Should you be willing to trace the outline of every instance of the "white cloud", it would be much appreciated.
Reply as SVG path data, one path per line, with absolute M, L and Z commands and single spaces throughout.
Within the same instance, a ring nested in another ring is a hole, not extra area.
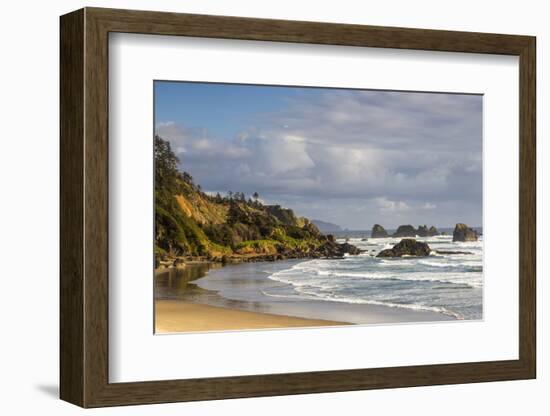
M 365 221 L 364 216 L 371 216 L 374 223 L 379 215 L 396 222 L 405 215 L 422 217 L 429 211 L 436 224 L 442 206 L 463 206 L 476 211 L 471 217 L 481 219 L 481 97 L 467 95 L 403 93 L 370 91 L 327 90 L 318 96 L 299 96 L 288 100 L 288 106 L 282 111 L 258 116 L 233 137 L 213 137 L 206 126 L 197 130 L 174 122 L 158 123 L 156 129 L 157 133 L 170 141 L 181 161 L 181 168 L 190 172 L 205 189 L 242 191 L 248 194 L 257 191 L 273 200 L 304 207 L 306 216 L 319 200 L 326 213 L 316 212 L 317 218 L 327 220 L 336 217 L 337 203 L 327 204 L 322 201 L 362 200 L 359 206 L 369 207 L 368 212 L 356 212 L 356 217 L 350 216 L 349 222 Z M 306 202 L 301 206 L 298 199 Z
M 381 212 L 409 211 L 411 208 L 406 202 L 402 201 L 392 201 L 382 197 L 375 199 Z

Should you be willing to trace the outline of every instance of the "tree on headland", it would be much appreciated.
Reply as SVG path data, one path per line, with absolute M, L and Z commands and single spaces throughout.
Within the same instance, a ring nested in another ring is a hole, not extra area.
M 253 200 L 253 205 L 257 207 L 259 207 L 261 206 L 261 202 L 259 200 L 259 196 L 258 192 L 254 192 L 252 196 Z
M 184 181 L 189 184 L 193 184 L 193 177 L 187 172 L 182 172 L 182 174 L 181 174 Z
M 157 135 L 154 138 L 154 151 L 155 173 L 155 181 L 156 187 L 163 188 L 172 188 L 175 184 L 178 173 L 177 167 L 179 160 L 172 150 L 169 142 L 164 140 Z
M 278 205 L 269 205 L 262 202 L 257 191 L 248 196 L 242 191 L 229 191 L 225 194 L 203 191 L 190 174 L 180 169 L 181 164 L 169 143 L 158 136 L 154 136 L 155 198 L 155 266 L 175 265 L 179 262 L 193 259 L 221 261 L 228 256 L 235 256 L 244 259 L 253 258 L 266 259 L 295 258 L 329 256 L 343 256 L 344 249 L 321 234 L 313 224 L 306 219 L 297 217 L 292 210 Z

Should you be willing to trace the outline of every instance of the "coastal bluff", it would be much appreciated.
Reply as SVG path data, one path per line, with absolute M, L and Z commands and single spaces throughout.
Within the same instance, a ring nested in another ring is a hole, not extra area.
M 178 169 L 179 161 L 167 141 L 156 135 L 154 139 L 155 170 L 155 267 L 182 267 L 191 262 L 211 262 L 232 263 L 307 258 L 340 257 L 360 254 L 360 250 L 352 244 L 337 242 L 333 235 L 325 234 L 308 218 L 296 216 L 292 209 L 275 204 L 264 204 L 256 192 L 247 197 L 243 192 L 228 191 L 226 195 L 206 193 L 190 174 Z

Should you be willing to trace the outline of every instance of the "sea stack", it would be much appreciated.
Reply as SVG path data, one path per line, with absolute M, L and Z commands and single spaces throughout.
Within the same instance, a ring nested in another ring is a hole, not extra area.
M 393 237 L 416 237 L 416 229 L 411 225 L 400 225 L 396 231 L 393 235 Z
M 422 225 L 418 227 L 417 234 L 420 237 L 427 237 L 429 234 L 429 230 L 427 226 L 426 225 Z
M 395 245 L 390 249 L 386 249 L 381 251 L 376 257 L 401 257 L 405 255 L 409 256 L 424 257 L 430 255 L 431 250 L 428 244 L 423 242 L 420 242 L 414 239 L 403 239 Z
M 384 238 L 388 237 L 388 234 L 382 225 L 376 224 L 372 227 L 371 234 L 371 238 Z
M 419 226 L 417 231 L 417 235 L 421 237 L 429 237 L 438 235 L 439 233 L 436 227 L 434 226 L 430 226 L 429 229 L 426 225 L 422 225 L 420 226 Z
M 458 242 L 477 241 L 478 237 L 477 232 L 463 223 L 457 223 L 454 230 L 453 235 L 453 242 Z

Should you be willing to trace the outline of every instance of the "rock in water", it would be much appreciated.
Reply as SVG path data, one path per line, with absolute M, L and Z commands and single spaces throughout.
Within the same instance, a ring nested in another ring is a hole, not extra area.
M 428 236 L 435 236 L 439 234 L 439 233 L 436 227 L 435 226 L 431 226 L 428 231 Z
M 465 224 L 461 223 L 457 223 L 454 230 L 453 235 L 453 242 L 477 241 L 478 237 L 477 232 Z
M 428 244 L 423 242 L 416 241 L 415 239 L 402 239 L 400 242 L 393 246 L 393 248 L 389 249 L 382 250 L 376 257 L 401 257 L 405 255 L 412 256 L 422 257 L 430 255 L 431 250 Z
M 371 238 L 384 238 L 388 237 L 388 234 L 385 229 L 381 225 L 377 224 L 375 224 L 372 229 L 371 232 Z
M 357 255 L 361 253 L 361 250 L 355 246 L 346 242 L 347 243 L 340 244 L 340 247 L 343 253 L 349 254 L 352 255 Z
M 429 231 L 427 226 L 425 225 L 421 226 L 419 226 L 417 231 L 417 235 L 421 237 L 426 237 L 429 235 Z
M 411 225 L 400 225 L 396 231 L 393 235 L 393 237 L 416 237 L 416 232 L 415 228 Z
M 325 243 L 316 250 L 316 254 L 320 256 L 331 258 L 332 257 L 342 257 L 346 254 L 355 255 L 361 254 L 361 250 L 355 246 L 346 242 L 341 244 L 336 242 L 333 235 L 329 235 L 326 239 Z

